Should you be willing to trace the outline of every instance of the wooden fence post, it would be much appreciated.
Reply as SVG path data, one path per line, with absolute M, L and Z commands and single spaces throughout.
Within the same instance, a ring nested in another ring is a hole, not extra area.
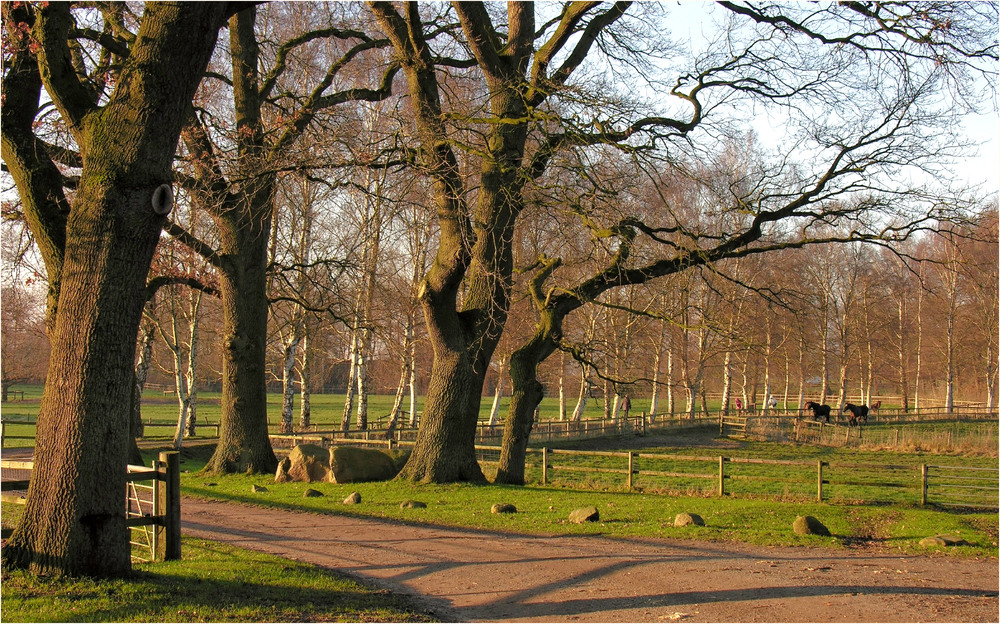
M 628 454 L 628 473 L 627 484 L 628 490 L 632 491 L 633 485 L 634 463 L 634 459 L 635 453 L 630 451 Z
M 173 451 L 159 453 L 159 463 L 166 468 L 164 477 L 165 485 L 161 490 L 162 501 L 159 506 L 164 518 L 163 525 L 164 538 L 163 543 L 164 553 L 163 560 L 181 559 L 180 504 L 179 452 Z
M 823 470 L 824 462 L 821 460 L 817 460 L 817 502 L 821 502 L 823 495 Z
M 547 475 L 548 469 L 547 460 L 548 450 L 545 446 L 542 449 L 542 477 L 541 481 L 542 485 L 547 485 Z
M 153 469 L 156 473 L 155 477 L 152 481 L 152 516 L 155 518 L 161 515 L 161 507 L 160 503 L 163 489 L 160 482 L 160 474 L 164 467 L 159 460 L 153 460 L 151 463 Z M 162 527 L 158 526 L 154 526 L 150 538 L 150 543 L 153 561 L 162 556 L 159 536 L 163 531 Z
M 0 448 L 4 447 L 4 443 L 6 432 L 5 433 L 6 426 L 6 422 L 0 420 Z
M 928 468 L 926 464 L 921 464 L 921 505 L 924 506 L 927 504 L 928 478 Z
M 718 475 L 718 494 L 721 498 L 725 494 L 724 481 L 725 476 L 724 473 L 724 463 L 725 459 L 722 455 L 718 459 L 719 468 Z

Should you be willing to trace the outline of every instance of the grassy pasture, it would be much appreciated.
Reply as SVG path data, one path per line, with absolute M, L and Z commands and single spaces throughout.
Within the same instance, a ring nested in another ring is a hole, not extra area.
M 718 491 L 718 457 L 725 457 L 725 490 L 730 495 L 795 500 L 814 500 L 817 492 L 817 462 L 823 461 L 824 499 L 836 504 L 890 504 L 915 505 L 920 503 L 920 464 L 956 466 L 967 468 L 996 468 L 996 438 L 991 438 L 993 453 L 979 455 L 939 454 L 928 451 L 908 452 L 867 448 L 813 446 L 796 444 L 713 438 L 718 428 L 708 425 L 680 434 L 660 433 L 630 440 L 610 438 L 560 442 L 559 449 L 638 453 L 633 467 L 640 472 L 633 479 L 634 489 L 671 495 L 712 496 Z M 627 469 L 627 457 L 601 457 L 554 454 L 549 456 L 549 482 L 564 487 L 578 488 L 625 489 Z M 535 445 L 529 455 L 528 480 L 541 482 L 541 461 L 539 446 Z M 978 429 L 983 424 L 972 422 L 947 425 L 957 430 Z M 771 463 L 745 463 L 738 460 L 761 460 L 779 462 L 802 462 L 806 465 Z M 579 470 L 588 466 L 610 471 L 594 473 Z M 643 473 L 668 472 L 670 476 Z M 667 454 L 671 459 L 657 458 Z
M 655 537 L 730 540 L 769 545 L 817 545 L 839 547 L 865 541 L 906 552 L 926 552 L 916 544 L 926 536 L 947 533 L 959 535 L 971 545 L 949 549 L 950 554 L 997 557 L 997 517 L 995 513 L 960 513 L 908 506 L 862 505 L 769 500 L 742 496 L 715 497 L 668 495 L 647 491 L 625 492 L 621 488 L 585 491 L 561 486 L 531 485 L 524 487 L 478 484 L 419 485 L 401 482 L 342 484 L 316 483 L 275 483 L 268 475 L 206 475 L 199 472 L 206 459 L 207 450 L 196 447 L 184 451 L 182 491 L 188 495 L 249 504 L 349 516 L 367 516 L 413 522 L 542 535 L 601 534 L 622 537 Z M 834 537 L 798 536 L 790 530 L 796 515 L 816 515 L 830 528 Z M 577 525 L 566 522 L 573 508 L 594 504 L 602 514 L 600 523 Z M 701 514 L 708 526 L 673 528 L 673 516 L 683 511 Z M 519 513 L 509 515 L 489 513 L 493 503 L 514 503 Z M 428 503 L 427 509 L 400 509 L 401 501 L 413 498 Z M 361 493 L 361 505 L 343 505 L 341 501 L 354 491 Z M 318 489 L 325 497 L 302 498 L 306 488 Z M 268 492 L 252 493 L 253 484 L 266 485 Z

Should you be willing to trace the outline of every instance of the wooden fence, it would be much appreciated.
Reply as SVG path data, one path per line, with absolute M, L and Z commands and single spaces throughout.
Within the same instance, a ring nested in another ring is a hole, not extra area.
M 180 481 L 179 454 L 175 452 L 162 452 L 151 467 L 129 465 L 126 478 L 127 488 L 125 506 L 126 523 L 131 532 L 132 556 L 134 560 L 143 561 L 181 559 L 180 506 Z M 7 503 L 26 504 L 33 461 L 0 460 L 0 469 L 3 475 L 1 484 L 0 499 Z
M 530 477 L 542 485 L 554 484 L 635 489 L 721 496 L 735 494 L 801 499 L 878 502 L 993 509 L 998 509 L 998 492 L 1000 488 L 1000 469 L 924 464 L 899 465 L 667 454 L 583 451 L 543 448 L 529 450 Z M 500 447 L 476 446 L 483 464 L 495 464 Z

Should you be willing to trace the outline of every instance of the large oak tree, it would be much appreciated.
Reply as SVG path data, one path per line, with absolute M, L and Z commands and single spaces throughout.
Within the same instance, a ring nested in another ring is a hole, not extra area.
M 52 355 L 38 418 L 34 470 L 24 517 L 3 552 L 4 563 L 42 573 L 121 575 L 130 571 L 129 531 L 123 513 L 135 344 L 151 259 L 171 202 L 172 163 L 180 130 L 189 114 L 191 100 L 215 46 L 218 29 L 235 7 L 230 3 L 149 2 L 133 35 L 125 26 L 120 6 L 105 5 L 103 32 L 78 24 L 76 9 L 69 3 L 39 3 L 4 3 L 5 55 L 2 155 L 19 191 L 26 219 L 38 241 L 50 277 L 49 312 Z M 79 179 L 67 194 L 63 176 L 34 130 L 43 86 L 79 153 Z M 88 68 L 80 51 L 86 38 L 100 43 L 99 64 Z

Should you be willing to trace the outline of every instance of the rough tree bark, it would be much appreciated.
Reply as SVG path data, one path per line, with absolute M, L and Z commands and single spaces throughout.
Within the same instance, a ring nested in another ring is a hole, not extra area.
M 229 7 L 226 3 L 163 3 L 147 4 L 134 42 L 123 64 L 114 90 L 103 107 L 73 68 L 67 40 L 74 26 L 69 3 L 53 3 L 33 8 L 4 6 L 5 22 L 32 24 L 32 37 L 38 44 L 38 66 L 48 94 L 82 152 L 82 173 L 64 228 L 65 243 L 57 310 L 52 332 L 52 356 L 38 419 L 34 468 L 24 517 L 3 551 L 4 564 L 42 573 L 118 576 L 130 572 L 129 538 L 123 510 L 136 339 L 145 297 L 146 278 L 169 204 L 160 185 L 169 184 L 177 138 Z M 8 159 L 8 127 L 4 118 L 4 157 L 21 195 L 37 206 L 62 193 L 60 188 L 45 188 L 32 179 L 31 167 L 15 153 Z M 38 108 L 38 91 L 12 93 L 4 79 L 5 107 L 13 106 L 30 119 Z M 14 63 L 30 65 L 27 54 L 16 53 Z

